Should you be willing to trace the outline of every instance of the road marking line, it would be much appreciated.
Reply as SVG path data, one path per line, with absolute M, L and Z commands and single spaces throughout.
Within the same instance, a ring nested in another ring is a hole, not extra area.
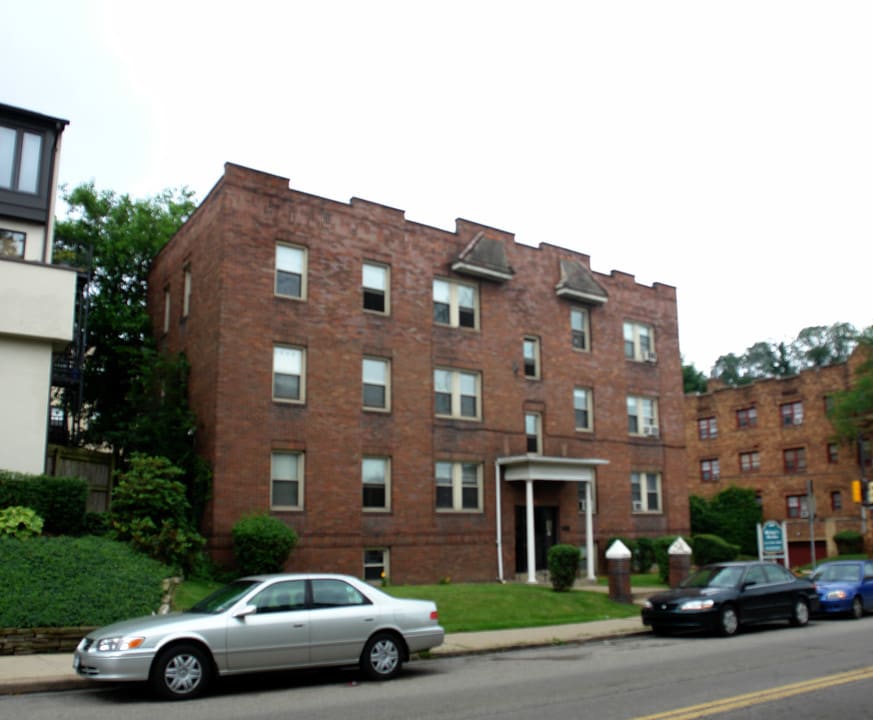
M 701 717 L 725 712 L 749 706 L 773 701 L 834 686 L 873 678 L 873 666 L 831 675 L 807 681 L 799 682 L 755 692 L 748 693 L 710 702 L 634 718 L 633 720 L 694 720 Z

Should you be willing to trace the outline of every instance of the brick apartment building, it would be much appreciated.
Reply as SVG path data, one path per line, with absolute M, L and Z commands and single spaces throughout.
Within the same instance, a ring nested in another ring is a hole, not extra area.
M 857 351 L 848 362 L 801 372 L 793 377 L 761 380 L 742 387 L 728 387 L 711 380 L 708 393 L 686 396 L 686 418 L 688 458 L 688 494 L 709 498 L 732 486 L 755 489 L 760 502 L 764 520 L 786 521 L 790 563 L 794 566 L 810 562 L 814 545 L 817 560 L 837 553 L 833 535 L 843 530 L 864 531 L 861 505 L 852 499 L 851 482 L 861 477 L 858 444 L 838 444 L 833 440 L 834 429 L 826 416 L 833 394 L 850 388 L 861 354 Z
M 190 399 L 198 418 L 197 446 L 214 471 L 214 490 L 203 529 L 216 560 L 231 560 L 231 527 L 246 512 L 267 511 L 287 522 L 301 536 L 288 568 L 336 570 L 377 580 L 383 573 L 398 582 L 468 581 L 523 578 L 533 582 L 551 544 L 570 543 L 585 549 L 587 574 L 592 578 L 609 537 L 687 533 L 685 422 L 675 289 L 666 285 L 642 286 L 629 274 L 591 272 L 588 256 L 545 243 L 536 248 L 515 243 L 513 234 L 460 219 L 453 233 L 407 220 L 402 211 L 359 199 L 343 203 L 289 189 L 289 180 L 227 163 L 223 177 L 155 261 L 149 277 L 149 308 L 162 349 L 184 352 L 191 364 Z

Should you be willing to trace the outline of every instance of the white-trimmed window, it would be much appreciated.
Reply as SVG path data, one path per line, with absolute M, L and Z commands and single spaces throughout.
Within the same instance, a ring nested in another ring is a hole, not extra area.
M 190 307 L 192 288 L 192 273 L 190 264 L 187 264 L 183 270 L 183 288 L 182 311 L 182 318 L 188 318 L 190 311 Z
M 657 399 L 639 396 L 627 396 L 628 430 L 629 434 L 650 437 L 657 437 L 659 433 L 658 412 Z
M 377 410 L 386 411 L 390 410 L 390 361 L 382 358 L 362 358 L 363 407 L 368 410 Z
M 661 497 L 661 474 L 656 472 L 631 472 L 632 508 L 633 513 L 660 513 L 662 508 Z
M 651 325 L 635 322 L 626 321 L 623 325 L 624 346 L 625 358 L 642 362 L 654 362 L 656 358 L 654 344 L 654 332 Z
M 280 296 L 299 299 L 304 299 L 306 295 L 306 284 L 307 252 L 305 248 L 297 246 L 277 243 L 275 258 L 275 294 Z
M 305 402 L 305 349 L 299 347 L 283 346 L 274 346 L 273 359 L 273 399 L 278 401 L 295 402 Z
M 366 510 L 390 510 L 390 459 L 386 457 L 363 457 L 361 464 L 362 488 L 362 507 Z
M 523 341 L 524 374 L 527 379 L 540 379 L 540 342 L 538 338 L 534 337 L 525 337 Z
M 6 257 L 23 258 L 25 253 L 26 233 L 2 228 L 0 228 L 0 257 Z
M 525 419 L 526 448 L 528 453 L 542 454 L 542 419 L 540 414 L 535 412 L 525 412 Z
M 439 416 L 473 420 L 477 420 L 481 418 L 480 405 L 481 390 L 479 373 L 436 368 L 434 372 L 435 414 Z
M 709 458 L 700 461 L 700 477 L 702 482 L 717 482 L 720 478 L 720 462 L 718 458 Z
M 478 463 L 437 461 L 435 465 L 436 499 L 436 510 L 441 511 L 481 511 L 483 486 L 482 473 L 482 465 Z
M 587 310 L 582 308 L 571 308 L 570 313 L 571 337 L 571 342 L 574 349 L 586 351 L 590 349 L 589 342 L 589 314 Z
M 362 278 L 363 310 L 383 314 L 390 314 L 389 290 L 390 286 L 390 271 L 388 266 L 380 264 L 365 262 L 362 267 Z
M 271 456 L 271 509 L 299 510 L 303 508 L 304 485 L 303 478 L 304 454 L 295 452 L 273 452 Z
M 478 328 L 478 292 L 476 286 L 449 280 L 439 279 L 433 279 L 433 318 L 435 323 L 455 327 Z
M 586 488 L 589 484 L 591 488 L 592 513 L 596 514 L 597 510 L 596 499 L 596 482 L 577 482 L 577 498 L 578 512 L 583 515 L 586 511 Z
M 593 425 L 592 420 L 593 416 L 592 407 L 592 391 L 588 388 L 580 388 L 578 387 L 574 389 L 573 399 L 574 407 L 574 425 L 576 430 L 591 430 Z
M 390 578 L 390 551 L 386 548 L 369 548 L 364 550 L 363 562 L 364 570 L 364 580 L 370 583 L 380 583 L 386 581 Z

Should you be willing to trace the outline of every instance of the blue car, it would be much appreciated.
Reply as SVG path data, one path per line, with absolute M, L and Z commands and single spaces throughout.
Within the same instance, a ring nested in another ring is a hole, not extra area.
M 825 615 L 840 614 L 847 614 L 857 619 L 861 618 L 865 612 L 873 612 L 873 560 L 846 560 L 829 562 L 821 565 L 816 569 L 811 578 L 816 586 L 820 601 L 820 613 Z

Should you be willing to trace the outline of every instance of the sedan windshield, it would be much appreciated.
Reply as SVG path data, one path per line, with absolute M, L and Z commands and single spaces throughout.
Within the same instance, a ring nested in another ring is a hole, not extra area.
M 860 565 L 839 565 L 833 564 L 821 566 L 816 573 L 812 576 L 812 580 L 818 582 L 858 582 L 860 579 Z
M 187 611 L 194 613 L 216 614 L 224 611 L 231 607 L 253 588 L 259 582 L 252 580 L 238 580 L 217 590 L 195 604 Z
M 716 566 L 712 567 L 706 567 L 697 572 L 681 583 L 681 587 L 692 588 L 728 588 L 737 586 L 742 575 L 742 568 L 729 566 L 725 567 Z

